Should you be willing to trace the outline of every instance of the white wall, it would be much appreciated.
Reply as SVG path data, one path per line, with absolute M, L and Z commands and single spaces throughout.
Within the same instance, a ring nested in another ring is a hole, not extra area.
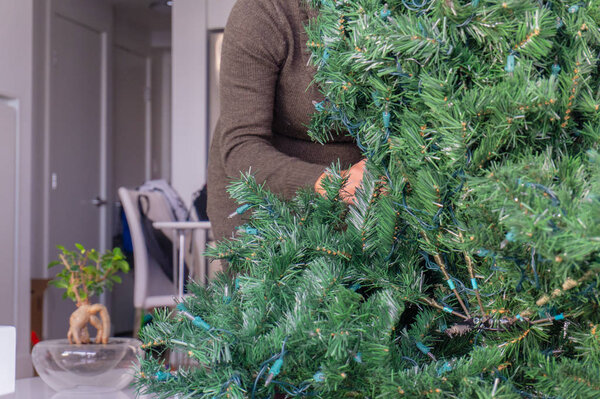
M 0 183 L 2 190 L 0 197 L 0 207 L 2 211 L 0 229 L 0 294 L 2 302 L 0 309 L 0 324 L 15 325 L 17 329 L 17 378 L 31 375 L 31 364 L 29 354 L 29 320 L 31 254 L 31 234 L 33 222 L 31 218 L 32 160 L 32 130 L 33 0 L 20 0 L 18 1 L 0 1 L 0 53 L 2 57 L 0 64 L 0 146 L 2 149 Z
M 207 27 L 209 30 L 216 29 L 221 29 L 225 27 L 229 14 L 236 0 L 207 0 Z
M 211 29 L 223 28 L 235 0 L 176 0 L 173 6 L 173 52 L 172 155 L 172 184 L 188 204 L 193 193 L 206 183 L 207 145 L 208 125 L 207 116 L 207 32 Z

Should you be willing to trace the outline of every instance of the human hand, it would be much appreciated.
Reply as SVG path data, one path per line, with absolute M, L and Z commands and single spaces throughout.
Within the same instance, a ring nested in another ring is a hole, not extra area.
M 343 201 L 349 204 L 354 204 L 356 189 L 361 185 L 365 171 L 366 159 L 364 159 L 346 170 L 341 171 L 342 177 L 346 177 L 348 180 L 340 192 L 340 195 Z M 325 171 L 318 179 L 315 185 L 315 191 L 323 196 L 326 194 L 321 184 L 322 180 L 329 174 Z

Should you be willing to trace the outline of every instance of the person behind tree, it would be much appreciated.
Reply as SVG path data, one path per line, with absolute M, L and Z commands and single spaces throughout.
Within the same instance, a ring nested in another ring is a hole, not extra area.
M 360 162 L 361 155 L 352 138 L 342 133 L 336 135 L 333 141 L 324 145 L 311 141 L 306 132 L 316 106 L 324 99 L 317 86 L 312 84 L 315 68 L 309 65 L 310 54 L 306 47 L 308 39 L 305 26 L 317 13 L 306 0 L 239 0 L 232 10 L 225 31 L 222 53 L 220 90 L 221 96 L 221 113 L 209 154 L 208 179 L 208 213 L 216 239 L 230 238 L 236 226 L 243 224 L 240 216 L 228 217 L 237 207 L 226 191 L 226 186 L 242 172 L 251 170 L 259 183 L 265 182 L 271 191 L 290 200 L 299 188 L 314 186 L 317 191 L 321 191 L 320 182 L 326 168 L 338 160 L 343 168 L 348 168 L 348 181 L 344 190 L 348 202 L 352 201 L 353 192 L 362 179 L 364 162 Z

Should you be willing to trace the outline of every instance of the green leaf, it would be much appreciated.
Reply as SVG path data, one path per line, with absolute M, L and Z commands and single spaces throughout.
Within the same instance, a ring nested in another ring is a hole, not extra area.
M 97 262 L 98 260 L 98 252 L 94 250 L 90 251 L 88 255 L 89 255 L 89 259 L 93 262 Z
M 58 261 L 53 261 L 48 264 L 48 268 L 51 268 L 60 264 L 62 263 Z
M 53 280 L 49 283 L 58 288 L 63 288 L 67 289 L 69 286 L 69 285 L 68 281 L 64 280 L 60 279 L 62 280 Z
M 114 276 L 111 276 L 111 280 L 115 282 L 116 283 L 121 283 L 122 281 L 121 277 L 116 275 L 112 275 Z
M 75 243 L 75 246 L 82 254 L 85 253 L 85 248 L 83 247 L 84 246 L 78 243 Z
M 117 262 L 117 267 L 124 272 L 126 273 L 130 270 L 128 262 L 123 260 L 124 261 L 121 261 Z

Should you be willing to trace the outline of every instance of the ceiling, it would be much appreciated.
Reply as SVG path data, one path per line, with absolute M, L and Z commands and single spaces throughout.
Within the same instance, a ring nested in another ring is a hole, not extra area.
M 171 30 L 171 8 L 165 4 L 167 0 L 108 0 L 114 5 L 115 14 L 118 18 L 122 18 L 135 25 L 150 30 Z M 149 7 L 156 2 L 155 8 Z

